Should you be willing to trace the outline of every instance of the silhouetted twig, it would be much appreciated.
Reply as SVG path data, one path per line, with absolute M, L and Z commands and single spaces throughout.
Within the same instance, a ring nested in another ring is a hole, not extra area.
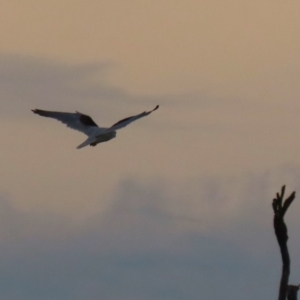
M 287 199 L 283 201 L 285 190 L 285 186 L 283 186 L 280 195 L 278 192 L 275 197 L 272 204 L 274 212 L 274 226 L 275 232 L 280 249 L 283 264 L 282 269 L 282 273 L 280 285 L 279 294 L 278 300 L 286 300 L 286 296 L 290 300 L 297 300 L 297 293 L 299 286 L 288 285 L 289 276 L 290 272 L 290 260 L 288 248 L 287 244 L 288 238 L 287 227 L 284 221 L 284 216 L 289 207 L 295 198 L 295 192 L 292 193 Z
M 290 300 L 297 300 L 297 293 L 299 289 L 300 285 L 290 285 L 288 286 L 287 295 L 287 299 Z

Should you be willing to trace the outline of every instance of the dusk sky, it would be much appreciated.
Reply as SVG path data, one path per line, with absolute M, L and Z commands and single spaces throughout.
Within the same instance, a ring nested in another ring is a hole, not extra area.
M 263 0 L 243 1 L 189 0 L 50 0 L 0 0 L 0 88 L 1 92 L 0 131 L 2 142 L 0 157 L 0 242 L 0 299 L 5 300 L 188 300 L 276 299 L 281 269 L 279 250 L 272 227 L 272 199 L 284 183 L 288 192 L 300 192 L 300 152 L 299 123 L 300 101 L 300 1 Z M 54 120 L 33 115 L 31 108 L 72 112 L 78 111 L 90 115 L 98 125 L 109 126 L 121 119 L 154 108 L 158 103 L 161 107 L 152 114 L 131 124 L 117 133 L 117 138 L 96 147 L 75 148 L 86 139 L 83 134 L 72 130 Z M 300 284 L 299 235 L 300 200 L 297 196 L 285 217 L 289 228 L 292 284 Z

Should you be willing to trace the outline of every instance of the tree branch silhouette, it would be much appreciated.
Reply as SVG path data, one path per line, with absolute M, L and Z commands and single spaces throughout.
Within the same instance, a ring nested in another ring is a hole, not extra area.
M 281 192 L 276 194 L 276 198 L 274 198 L 272 204 L 274 212 L 274 225 L 275 233 L 280 249 L 282 260 L 282 274 L 280 284 L 279 295 L 278 300 L 286 300 L 287 297 L 290 300 L 297 300 L 297 293 L 299 289 L 299 286 L 288 285 L 289 278 L 290 272 L 290 258 L 287 244 L 288 238 L 288 232 L 287 227 L 284 221 L 284 216 L 288 209 L 291 204 L 295 198 L 295 191 L 287 198 L 283 202 L 285 191 L 285 186 L 281 187 Z

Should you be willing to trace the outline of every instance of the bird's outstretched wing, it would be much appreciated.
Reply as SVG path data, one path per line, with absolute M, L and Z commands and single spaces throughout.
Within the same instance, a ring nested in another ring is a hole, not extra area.
M 159 108 L 159 105 L 158 105 L 152 110 L 147 112 L 146 110 L 145 112 L 129 117 L 128 117 L 119 121 L 110 127 L 109 129 L 117 130 L 122 128 L 126 126 L 132 122 L 148 115 Z
M 41 116 L 53 118 L 58 120 L 65 124 L 69 127 L 75 130 L 77 130 L 84 133 L 87 135 L 89 135 L 90 128 L 94 128 L 99 126 L 94 122 L 90 116 L 83 114 L 79 112 L 73 113 L 59 112 L 42 110 L 38 109 L 35 109 L 31 111 Z

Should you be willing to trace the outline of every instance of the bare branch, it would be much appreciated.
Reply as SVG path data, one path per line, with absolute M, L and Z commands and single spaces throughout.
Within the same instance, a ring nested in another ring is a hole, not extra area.
M 280 285 L 279 294 L 278 300 L 286 300 L 287 295 L 289 300 L 297 300 L 297 292 L 300 286 L 288 286 L 288 282 L 290 273 L 290 260 L 288 248 L 287 244 L 288 238 L 288 234 L 287 227 L 284 221 L 284 216 L 288 208 L 295 198 L 295 191 L 283 202 L 285 191 L 285 185 L 281 189 L 281 193 L 276 193 L 276 198 L 273 199 L 272 205 L 274 212 L 274 226 L 275 232 L 280 249 L 282 260 L 282 273 Z
M 287 295 L 287 299 L 290 300 L 297 300 L 297 293 L 299 289 L 300 285 L 289 285 L 288 288 Z

